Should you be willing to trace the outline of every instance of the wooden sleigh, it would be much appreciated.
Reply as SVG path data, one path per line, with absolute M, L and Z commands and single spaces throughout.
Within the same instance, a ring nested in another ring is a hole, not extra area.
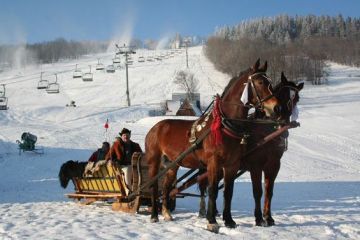
M 139 187 L 145 182 L 149 181 L 148 172 L 148 167 L 145 161 L 141 161 L 143 154 L 138 152 L 133 154 L 132 159 L 132 182 L 131 186 L 126 185 L 124 174 L 119 166 L 111 163 L 110 162 L 101 166 L 99 170 L 95 172 L 90 176 L 80 177 L 72 179 L 75 187 L 75 193 L 65 194 L 68 197 L 77 200 L 82 204 L 87 205 L 99 201 L 105 201 L 111 203 L 113 211 L 121 211 L 129 213 L 134 213 L 138 212 L 141 205 L 148 205 L 150 202 L 150 188 L 139 190 Z M 134 191 L 139 193 L 133 196 Z M 162 181 L 163 177 L 159 179 Z

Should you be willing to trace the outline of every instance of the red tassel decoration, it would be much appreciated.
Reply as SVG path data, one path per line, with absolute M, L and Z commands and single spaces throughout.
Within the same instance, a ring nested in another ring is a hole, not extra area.
M 221 118 L 219 106 L 220 102 L 220 98 L 221 97 L 217 96 L 216 97 L 213 110 L 212 112 L 213 116 L 213 120 L 211 126 L 211 132 L 213 136 L 214 142 L 215 145 L 217 146 L 222 144 L 223 142 L 221 128 L 222 123 L 221 122 Z

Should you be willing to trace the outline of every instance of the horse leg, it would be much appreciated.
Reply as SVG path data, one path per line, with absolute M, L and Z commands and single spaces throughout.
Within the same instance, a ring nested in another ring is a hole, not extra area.
M 255 207 L 254 214 L 255 218 L 256 226 L 264 226 L 264 222 L 265 223 L 262 216 L 261 206 L 262 188 L 261 182 L 262 178 L 262 173 L 261 169 L 257 169 L 255 170 L 251 170 L 250 172 L 252 183 L 253 192 L 253 196 L 255 201 Z
M 178 167 L 177 168 L 168 170 L 168 171 L 165 178 L 164 179 L 163 190 L 162 209 L 162 214 L 164 217 L 165 221 L 172 221 L 173 219 L 170 212 L 169 205 L 170 199 L 169 195 L 172 188 L 175 180 L 176 178 Z
M 223 219 L 226 227 L 231 228 L 235 228 L 236 224 L 231 215 L 231 202 L 233 194 L 234 182 L 236 171 L 233 170 L 237 168 L 233 168 L 231 169 L 224 169 L 224 202 Z
M 207 229 L 212 232 L 217 233 L 219 232 L 219 226 L 216 220 L 216 200 L 218 192 L 217 168 L 217 166 L 216 161 L 213 160 L 210 165 L 209 163 L 207 168 L 208 174 L 208 179 L 209 183 L 208 190 L 208 201 L 207 218 L 208 222 Z
M 151 203 L 152 207 L 151 208 L 151 218 L 150 220 L 152 223 L 157 222 L 159 221 L 158 214 L 158 205 L 159 207 L 158 200 L 158 180 L 156 180 L 152 186 Z M 149 179 L 153 179 L 157 174 L 158 170 L 158 166 L 154 165 L 156 164 L 152 164 L 150 165 L 149 166 Z
M 274 183 L 278 172 L 280 168 L 280 164 L 274 168 L 273 171 L 264 171 L 265 175 L 265 194 L 264 205 L 263 214 L 266 226 L 271 226 L 275 225 L 275 220 L 272 218 L 271 213 L 271 203 L 273 195 Z
M 206 196 L 205 197 L 206 191 L 206 189 L 208 184 L 207 179 L 204 180 L 200 182 L 199 181 L 200 198 L 199 215 L 197 215 L 201 218 L 205 218 L 206 216 L 206 204 L 205 200 Z M 199 173 L 200 175 L 207 171 L 205 170 L 199 169 Z

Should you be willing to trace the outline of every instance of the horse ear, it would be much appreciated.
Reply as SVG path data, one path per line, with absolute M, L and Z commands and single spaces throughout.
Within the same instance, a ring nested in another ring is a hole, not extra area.
M 259 67 L 259 71 L 264 72 L 268 71 L 267 70 L 267 65 L 268 67 L 267 62 L 266 60 L 264 64 L 260 69 Z
M 288 82 L 286 76 L 285 78 L 284 72 L 281 72 L 281 82 L 284 84 Z
M 303 88 L 304 84 L 303 82 L 297 85 L 298 91 L 299 91 Z
M 252 69 L 255 73 L 259 68 L 260 62 L 260 58 L 258 58 L 255 64 L 252 66 Z

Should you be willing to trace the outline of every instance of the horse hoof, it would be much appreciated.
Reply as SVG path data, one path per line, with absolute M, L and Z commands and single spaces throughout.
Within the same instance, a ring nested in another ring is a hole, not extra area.
M 159 221 L 158 217 L 154 217 L 150 219 L 150 222 L 153 223 L 159 222 Z
M 205 218 L 206 216 L 206 212 L 204 212 L 200 211 L 198 215 L 199 218 Z
M 262 219 L 260 220 L 256 220 L 256 221 L 255 225 L 258 226 L 262 227 L 266 227 L 266 222 Z
M 207 226 L 207 230 L 209 230 L 211 232 L 215 233 L 219 233 L 219 229 L 220 229 L 219 225 L 216 223 L 212 224 L 208 223 Z
M 172 216 L 164 216 L 164 220 L 168 222 L 170 221 L 174 221 L 173 220 Z
M 165 210 L 163 210 L 162 213 L 163 216 L 165 221 L 173 221 L 173 219 L 169 211 Z
M 275 225 L 275 221 L 273 220 L 266 220 L 265 218 L 265 221 L 266 227 L 274 226 Z
M 228 221 L 230 222 L 225 222 L 225 226 L 228 228 L 236 228 L 236 223 L 233 221 Z

